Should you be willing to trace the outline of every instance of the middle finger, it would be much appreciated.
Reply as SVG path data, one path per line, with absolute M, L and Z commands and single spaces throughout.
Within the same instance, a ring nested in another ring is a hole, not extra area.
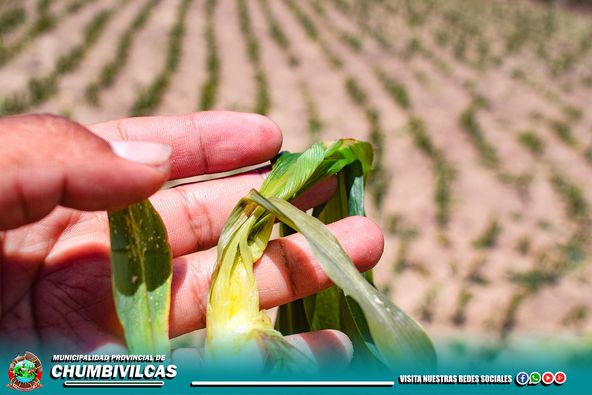
M 179 256 L 212 247 L 216 244 L 224 224 L 235 205 L 253 188 L 259 189 L 269 168 L 263 168 L 232 176 L 203 182 L 183 185 L 157 192 L 150 200 L 160 214 L 166 227 L 173 256 Z M 108 253 L 109 241 L 108 223 L 105 213 L 81 213 L 76 223 L 70 225 L 61 235 L 48 257 L 48 261 L 60 260 L 66 254 L 71 255 L 73 250 L 79 251 L 90 242 L 95 249 L 101 247 Z M 327 200 L 335 192 L 336 184 L 334 177 L 321 182 L 293 202 L 302 209 L 313 207 Z

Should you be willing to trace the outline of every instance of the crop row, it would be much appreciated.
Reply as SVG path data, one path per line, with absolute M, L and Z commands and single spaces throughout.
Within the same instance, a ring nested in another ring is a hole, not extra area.
M 584 232 L 588 208 L 586 201 L 581 190 L 564 176 L 554 172 L 550 178 L 551 185 L 565 203 L 567 215 L 576 224 L 576 229 L 566 241 L 550 248 L 542 257 L 537 254 L 534 268 L 525 272 L 510 273 L 510 279 L 520 286 L 509 301 L 507 308 L 503 313 L 501 328 L 503 335 L 507 334 L 514 324 L 519 306 L 533 290 L 538 290 L 544 285 L 556 282 L 562 274 L 580 264 L 586 255 L 586 249 Z M 481 102 L 472 95 L 473 101 L 463 113 L 459 121 L 463 129 L 470 138 L 484 164 L 497 172 L 501 179 L 521 180 L 527 183 L 528 175 L 509 176 L 502 171 L 501 161 L 494 145 L 489 142 L 478 120 L 478 112 L 486 103 Z M 496 65 L 503 54 L 492 52 L 493 48 L 483 44 L 483 37 L 471 35 L 462 37 L 454 35 L 449 31 L 441 29 L 447 40 L 452 43 L 453 56 L 458 60 L 469 63 L 473 62 L 472 66 L 481 64 Z M 558 138 L 570 147 L 581 148 L 571 129 L 571 123 L 582 119 L 582 110 L 565 102 L 560 95 L 545 88 L 541 94 L 554 103 L 565 115 L 564 120 L 549 120 L 548 125 Z M 501 224 L 493 219 L 473 242 L 475 248 L 481 249 L 493 248 L 501 230 Z M 524 130 L 517 135 L 519 143 L 537 157 L 543 155 L 546 149 L 545 142 L 532 130 Z M 453 321 L 461 325 L 466 318 L 466 309 L 472 298 L 473 291 L 465 285 L 459 292 Z M 406 109 L 403 90 L 386 80 L 387 74 L 380 75 L 375 69 L 375 75 L 392 98 L 402 109 Z M 429 319 L 433 314 L 434 300 L 437 294 L 437 287 L 431 287 L 426 294 L 424 302 L 420 309 L 422 317 Z M 409 41 L 405 52 L 412 57 L 414 53 L 424 54 L 425 48 L 430 52 L 418 36 Z M 345 16 L 360 4 L 355 1 L 335 0 L 334 4 Z M 378 2 L 391 9 L 404 12 L 407 5 L 415 6 L 414 2 L 394 1 L 396 2 Z M 527 254 L 530 249 L 530 239 L 522 237 L 516 242 L 516 248 L 520 254 Z M 420 133 L 415 143 L 425 153 L 430 152 L 430 145 Z M 469 282 L 480 282 L 484 280 L 478 270 L 471 269 L 468 278 Z M 414 16 L 410 16 L 411 24 L 427 24 L 421 10 Z M 408 262 L 407 254 L 401 251 L 395 267 L 405 267 L 401 262 Z M 364 31 L 375 28 L 377 24 L 366 21 Z M 482 58 L 469 57 L 469 48 Z M 589 146 L 583 154 L 592 157 L 592 151 Z M 523 47 L 519 44 L 512 52 L 519 53 Z M 479 268 L 478 262 L 482 262 L 476 259 L 473 266 Z M 518 36 L 507 41 L 522 40 Z M 528 38 L 524 43 L 538 39 Z
M 333 32 L 341 42 L 355 52 L 361 52 L 363 48 L 363 43 L 361 39 L 357 36 L 347 31 L 339 29 L 335 24 L 332 19 L 327 13 L 323 4 L 320 0 L 310 0 L 310 3 L 313 9 L 319 17 L 323 18 L 324 24 L 327 28 Z
M 220 58 L 217 49 L 215 28 L 214 15 L 217 4 L 217 0 L 207 0 L 205 3 L 205 11 L 206 19 L 204 33 L 206 44 L 206 67 L 207 77 L 201 88 L 199 103 L 198 108 L 202 110 L 206 110 L 212 108 L 215 104 L 218 92 L 218 88 L 220 79 Z
M 375 149 L 375 155 L 373 169 L 373 174 L 369 181 L 369 185 L 375 206 L 380 209 L 390 183 L 390 178 L 387 171 L 384 166 L 384 133 L 381 126 L 379 113 L 375 107 L 371 104 L 367 94 L 362 87 L 358 80 L 353 75 L 346 75 L 344 82 L 344 87 L 348 95 L 352 101 L 364 114 L 368 125 L 368 137 Z M 294 1 L 291 0 L 286 2 L 290 11 L 306 33 L 310 40 L 316 42 L 319 46 L 327 61 L 331 66 L 339 70 L 344 69 L 344 63 L 335 52 L 333 52 L 326 41 L 320 35 L 312 18 Z M 309 130 L 316 128 L 320 120 L 314 111 L 311 115 L 309 111 Z
M 267 114 L 271 106 L 271 99 L 269 93 L 268 81 L 264 70 L 261 63 L 260 54 L 260 48 L 258 40 L 253 31 L 248 8 L 245 0 L 237 0 L 237 4 L 239 16 L 239 24 L 244 40 L 248 58 L 253 68 L 256 87 L 256 99 L 253 111 L 262 114 Z
M 77 70 L 90 49 L 95 45 L 103 32 L 107 24 L 118 9 L 128 3 L 128 0 L 122 2 L 115 8 L 105 9 L 97 13 L 85 27 L 82 42 L 58 58 L 52 71 L 45 76 L 32 78 L 29 82 L 26 90 L 5 98 L 0 105 L 0 113 L 5 115 L 24 112 L 34 106 L 42 104 L 58 92 L 58 83 L 60 78 Z
M 25 22 L 27 15 L 25 9 L 21 7 L 16 7 L 8 9 L 0 14 L 0 40 L 7 33 L 11 32 L 15 29 L 20 25 Z
M 453 167 L 446 161 L 443 153 L 433 145 L 429 136 L 426 132 L 424 123 L 418 117 L 411 117 L 408 123 L 408 128 L 418 148 L 431 159 L 435 178 L 434 201 L 437 208 L 436 220 L 439 226 L 444 227 L 449 219 L 450 205 L 451 201 L 450 194 L 451 185 L 456 173 Z M 390 97 L 404 110 L 409 110 L 411 106 L 411 100 L 406 88 L 402 83 L 389 76 L 384 70 L 376 65 L 373 69 L 375 76 Z M 356 103 L 363 108 L 372 130 L 380 131 L 380 127 L 372 124 L 377 117 L 373 115 L 378 112 L 369 105 L 365 94 L 354 80 L 350 79 L 346 84 L 349 93 Z M 362 50 L 362 43 L 353 44 L 347 40 L 347 33 L 333 24 L 328 24 L 329 29 L 346 45 L 356 52 Z M 326 23 L 329 18 L 319 1 L 313 1 L 313 7 Z M 346 2 L 336 1 L 336 7 L 345 13 L 348 6 Z M 375 137 L 383 134 L 374 132 Z
M 96 0 L 73 0 L 60 15 L 54 15 L 49 12 L 49 8 L 51 4 L 51 0 L 39 0 L 37 4 L 37 16 L 25 33 L 17 40 L 13 44 L 5 46 L 0 43 L 0 67 L 12 59 L 23 50 L 35 39 L 39 36 L 50 31 L 62 21 L 67 16 L 75 14 L 85 6 Z
M 523 83 L 556 107 L 560 110 L 565 118 L 569 122 L 576 122 L 582 119 L 583 115 L 583 111 L 576 105 L 568 103 L 562 98 L 560 94 L 552 90 L 547 83 L 540 83 L 534 80 L 534 78 L 523 70 L 524 69 L 516 68 L 512 70 L 511 77 L 514 79 Z
M 453 167 L 446 161 L 443 153 L 434 146 L 425 130 L 425 126 L 419 118 L 411 117 L 408 126 L 416 144 L 431 160 L 435 178 L 434 199 L 437 209 L 436 220 L 439 226 L 444 227 L 449 220 L 451 199 L 450 194 L 451 185 L 456 173 Z M 369 125 L 371 141 L 379 147 L 383 144 L 383 134 L 380 124 L 378 112 L 369 102 L 367 93 L 363 89 L 355 78 L 349 76 L 346 80 L 346 89 L 351 99 L 365 114 Z M 404 110 L 409 110 L 411 106 L 411 101 L 405 86 L 391 77 L 379 67 L 375 65 L 374 70 L 375 77 L 382 85 L 388 95 Z M 362 42 L 352 44 L 347 38 L 348 33 L 340 29 L 334 23 L 329 23 L 330 17 L 320 1 L 311 1 L 312 7 L 320 17 L 324 18 L 324 23 L 335 36 L 354 51 L 359 52 L 363 47 Z M 371 186 L 374 192 L 375 202 L 380 207 L 382 196 L 388 187 L 388 178 L 382 165 L 383 157 L 382 150 L 377 152 L 375 181 Z M 348 4 L 344 2 L 336 2 L 336 7 L 344 11 Z
M 385 33 L 384 23 L 380 23 L 381 21 L 373 17 L 376 12 L 380 13 L 384 11 L 376 8 L 376 2 L 355 2 L 352 4 L 344 0 L 333 0 L 332 3 L 335 8 L 346 18 L 353 17 L 363 33 L 369 35 L 383 50 L 392 51 L 392 44 Z
M 401 82 L 396 80 L 390 76 L 382 69 L 378 66 L 374 66 L 374 73 L 376 77 L 392 100 L 398 104 L 402 109 L 407 110 L 411 109 L 411 101 L 410 96 L 405 85 Z
M 500 160 L 496 149 L 486 138 L 485 134 L 477 120 L 477 110 L 480 107 L 471 103 L 461 115 L 459 121 L 462 128 L 467 134 L 475 147 L 483 164 L 493 169 L 498 169 L 500 165 Z
M 391 16 L 394 11 L 392 9 L 385 13 L 383 8 L 389 8 L 386 3 L 384 4 L 377 3 L 380 7 L 372 6 L 372 2 L 366 3 L 354 2 L 353 6 L 342 0 L 334 0 L 333 3 L 338 10 L 345 16 L 354 19 L 354 21 L 360 29 L 362 34 L 367 34 L 384 50 L 393 56 L 397 55 L 394 50 L 394 45 L 392 41 L 392 36 L 385 33 L 383 26 L 388 26 L 388 23 L 380 23 L 384 15 L 378 17 L 378 20 L 370 20 L 370 15 L 385 14 Z M 434 51 L 429 48 L 418 35 L 414 35 L 409 38 L 400 54 L 401 59 L 408 62 L 418 54 L 428 60 L 433 66 L 436 71 L 446 77 L 450 77 L 452 73 L 452 67 L 440 56 Z M 339 34 L 341 40 L 353 50 L 357 52 L 361 51 L 362 47 L 360 39 L 357 37 L 355 42 L 350 39 L 351 34 L 342 30 Z
M 416 116 L 411 116 L 407 125 L 407 130 L 411 135 L 416 146 L 425 155 L 429 158 L 432 164 L 432 170 L 435 178 L 434 199 L 436 207 L 436 222 L 441 227 L 445 227 L 450 219 L 451 193 L 451 185 L 457 175 L 457 170 L 447 161 L 443 152 L 435 146 L 426 130 L 424 122 Z
M 288 64 L 292 67 L 296 67 L 299 63 L 299 59 L 294 53 L 289 38 L 277 20 L 270 7 L 269 0 L 261 0 L 259 1 L 268 26 L 268 31 L 270 36 L 287 57 L 288 59 Z
M 159 73 L 148 86 L 142 89 L 129 110 L 129 115 L 134 116 L 147 115 L 152 113 L 158 106 L 171 81 L 172 76 L 177 69 L 182 55 L 182 40 L 185 33 L 185 24 L 187 17 L 189 8 L 193 0 L 182 0 L 179 6 L 175 22 L 170 31 L 166 58 L 162 69 Z
M 485 132 L 478 120 L 477 113 L 480 109 L 487 106 L 487 101 L 482 96 L 475 94 L 470 104 L 460 115 L 459 122 L 461 128 L 467 135 L 476 150 L 481 163 L 487 168 L 493 171 L 499 180 L 512 185 L 522 200 L 528 199 L 529 187 L 533 179 L 533 174 L 529 171 L 516 174 L 509 173 L 502 165 L 497 149 L 487 138 Z
M 289 66 L 295 68 L 299 67 L 300 61 L 293 48 L 289 37 L 281 26 L 271 8 L 268 0 L 260 0 L 259 3 L 263 12 L 267 25 L 268 34 L 276 45 L 283 53 Z M 305 107 L 307 119 L 307 133 L 311 144 L 317 142 L 321 137 L 322 131 L 324 124 L 322 120 L 316 103 L 310 92 L 309 87 L 306 81 L 300 80 L 299 85 L 300 94 Z
M 85 96 L 90 105 L 97 106 L 100 104 L 99 96 L 101 91 L 113 85 L 118 76 L 124 68 L 129 58 L 129 53 L 132 46 L 135 34 L 146 24 L 152 10 L 161 0 L 148 0 L 135 17 L 131 24 L 123 33 L 119 38 L 117 47 L 115 51 L 115 55 L 110 61 L 103 65 L 99 73 L 97 80 L 88 84 L 85 90 Z
M 310 144 L 313 144 L 321 139 L 322 131 L 324 124 L 321 118 L 317 105 L 312 96 L 309 90 L 308 86 L 305 82 L 301 82 L 300 87 L 300 92 L 305 106 L 307 118 L 307 130 Z
M 557 283 L 563 275 L 580 267 L 586 262 L 589 252 L 590 214 L 589 205 L 581 189 L 564 175 L 556 169 L 551 169 L 550 183 L 559 198 L 563 201 L 567 217 L 572 223 L 573 229 L 567 239 L 538 252 L 532 268 L 524 271 L 511 270 L 508 274 L 510 281 L 518 285 L 519 289 L 515 292 L 505 310 L 500 329 L 503 338 L 507 335 L 515 325 L 519 307 L 527 297 L 540 291 L 543 287 L 552 285 Z
M 572 72 L 577 72 L 576 67 L 582 68 L 592 46 L 592 25 L 585 26 L 583 21 L 578 20 L 559 8 L 522 7 L 493 2 L 484 6 L 480 3 L 462 1 L 440 2 L 427 1 L 419 2 L 398 1 L 390 2 L 364 2 L 369 6 L 361 7 L 358 1 L 349 2 L 341 0 L 335 0 L 334 3 L 347 4 L 341 8 L 348 11 L 366 31 L 379 31 L 384 34 L 383 26 L 388 26 L 388 20 L 396 13 L 403 15 L 413 32 L 413 26 L 433 26 L 433 37 L 436 45 L 450 48 L 452 57 L 479 71 L 492 67 L 500 67 L 509 57 L 522 56 L 527 60 L 532 59 L 532 52 L 539 58 L 552 76 L 565 75 L 567 79 Z M 446 63 L 438 54 L 422 42 L 422 37 L 418 35 L 409 39 L 405 53 L 407 57 L 419 52 L 434 64 L 436 70 L 444 70 Z M 544 96 L 554 102 L 562 101 L 558 94 L 552 99 L 545 91 Z M 497 45 L 500 37 L 505 40 L 502 46 Z M 587 80 L 585 76 L 579 79 L 584 86 Z M 568 17 L 575 24 L 565 23 Z M 546 79 L 547 75 L 542 75 L 540 79 Z M 388 37 L 389 33 L 381 36 Z
M 287 0 L 285 3 L 290 11 L 299 23 L 311 41 L 316 42 L 319 46 L 328 63 L 334 68 L 339 69 L 343 67 L 343 60 L 339 58 L 324 39 L 320 35 L 311 17 L 299 6 L 298 2 L 291 0 Z

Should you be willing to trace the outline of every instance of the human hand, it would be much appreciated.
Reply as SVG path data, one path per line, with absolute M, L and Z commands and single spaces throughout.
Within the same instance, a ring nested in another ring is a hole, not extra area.
M 181 116 L 132 118 L 93 125 L 89 129 L 60 117 L 35 115 L 0 118 L 0 231 L 0 335 L 6 345 L 19 351 L 50 345 L 61 351 L 92 351 L 106 344 L 122 343 L 122 332 L 113 305 L 110 274 L 108 221 L 104 210 L 117 209 L 149 197 L 166 225 L 174 258 L 170 324 L 170 335 L 174 337 L 204 326 L 209 284 L 216 259 L 215 246 L 225 221 L 236 202 L 253 188 L 259 188 L 268 169 L 260 169 L 228 177 L 158 191 L 165 181 L 232 170 L 265 162 L 276 155 L 281 145 L 281 135 L 276 125 L 263 116 L 228 112 L 201 112 Z M 269 308 L 315 293 L 331 284 L 314 257 L 303 237 L 297 234 L 271 242 L 255 270 L 262 308 Z M 377 226 L 364 217 L 350 217 L 329 226 L 359 269 L 368 270 L 379 260 L 383 248 L 383 237 Z M 351 345 L 345 335 L 333 330 L 294 336 L 290 340 L 322 361 L 323 352 L 329 347 L 346 359 L 351 353 Z M 326 200 L 335 190 L 334 180 L 328 180 L 302 196 L 297 203 L 301 208 L 309 208 Z M 161 144 L 128 143 L 150 141 Z

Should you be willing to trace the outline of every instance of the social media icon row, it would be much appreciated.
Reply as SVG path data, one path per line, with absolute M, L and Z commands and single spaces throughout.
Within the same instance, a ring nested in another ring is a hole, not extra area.
M 529 374 L 525 372 L 520 372 L 515 376 L 515 380 L 516 384 L 520 386 L 531 385 L 536 385 L 540 383 L 544 385 L 549 385 L 554 383 L 557 385 L 562 385 L 566 380 L 566 374 L 560 371 L 555 373 L 549 371 L 545 372 L 541 375 L 540 373 L 535 371 Z

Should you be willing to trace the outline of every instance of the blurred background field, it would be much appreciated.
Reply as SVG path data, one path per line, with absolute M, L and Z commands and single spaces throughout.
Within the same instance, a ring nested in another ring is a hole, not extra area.
M 85 124 L 135 115 L 183 113 L 211 108 L 266 113 L 282 128 L 286 150 L 302 150 L 314 141 L 348 137 L 370 140 L 377 147 L 376 169 L 369 188 L 368 215 L 381 225 L 386 235 L 386 252 L 375 273 L 376 285 L 423 324 L 433 336 L 486 336 L 496 347 L 515 337 L 546 335 L 590 336 L 592 329 L 592 271 L 590 242 L 592 183 L 592 1 L 461 0 L 0 0 L 0 115 L 37 111 L 60 113 Z

